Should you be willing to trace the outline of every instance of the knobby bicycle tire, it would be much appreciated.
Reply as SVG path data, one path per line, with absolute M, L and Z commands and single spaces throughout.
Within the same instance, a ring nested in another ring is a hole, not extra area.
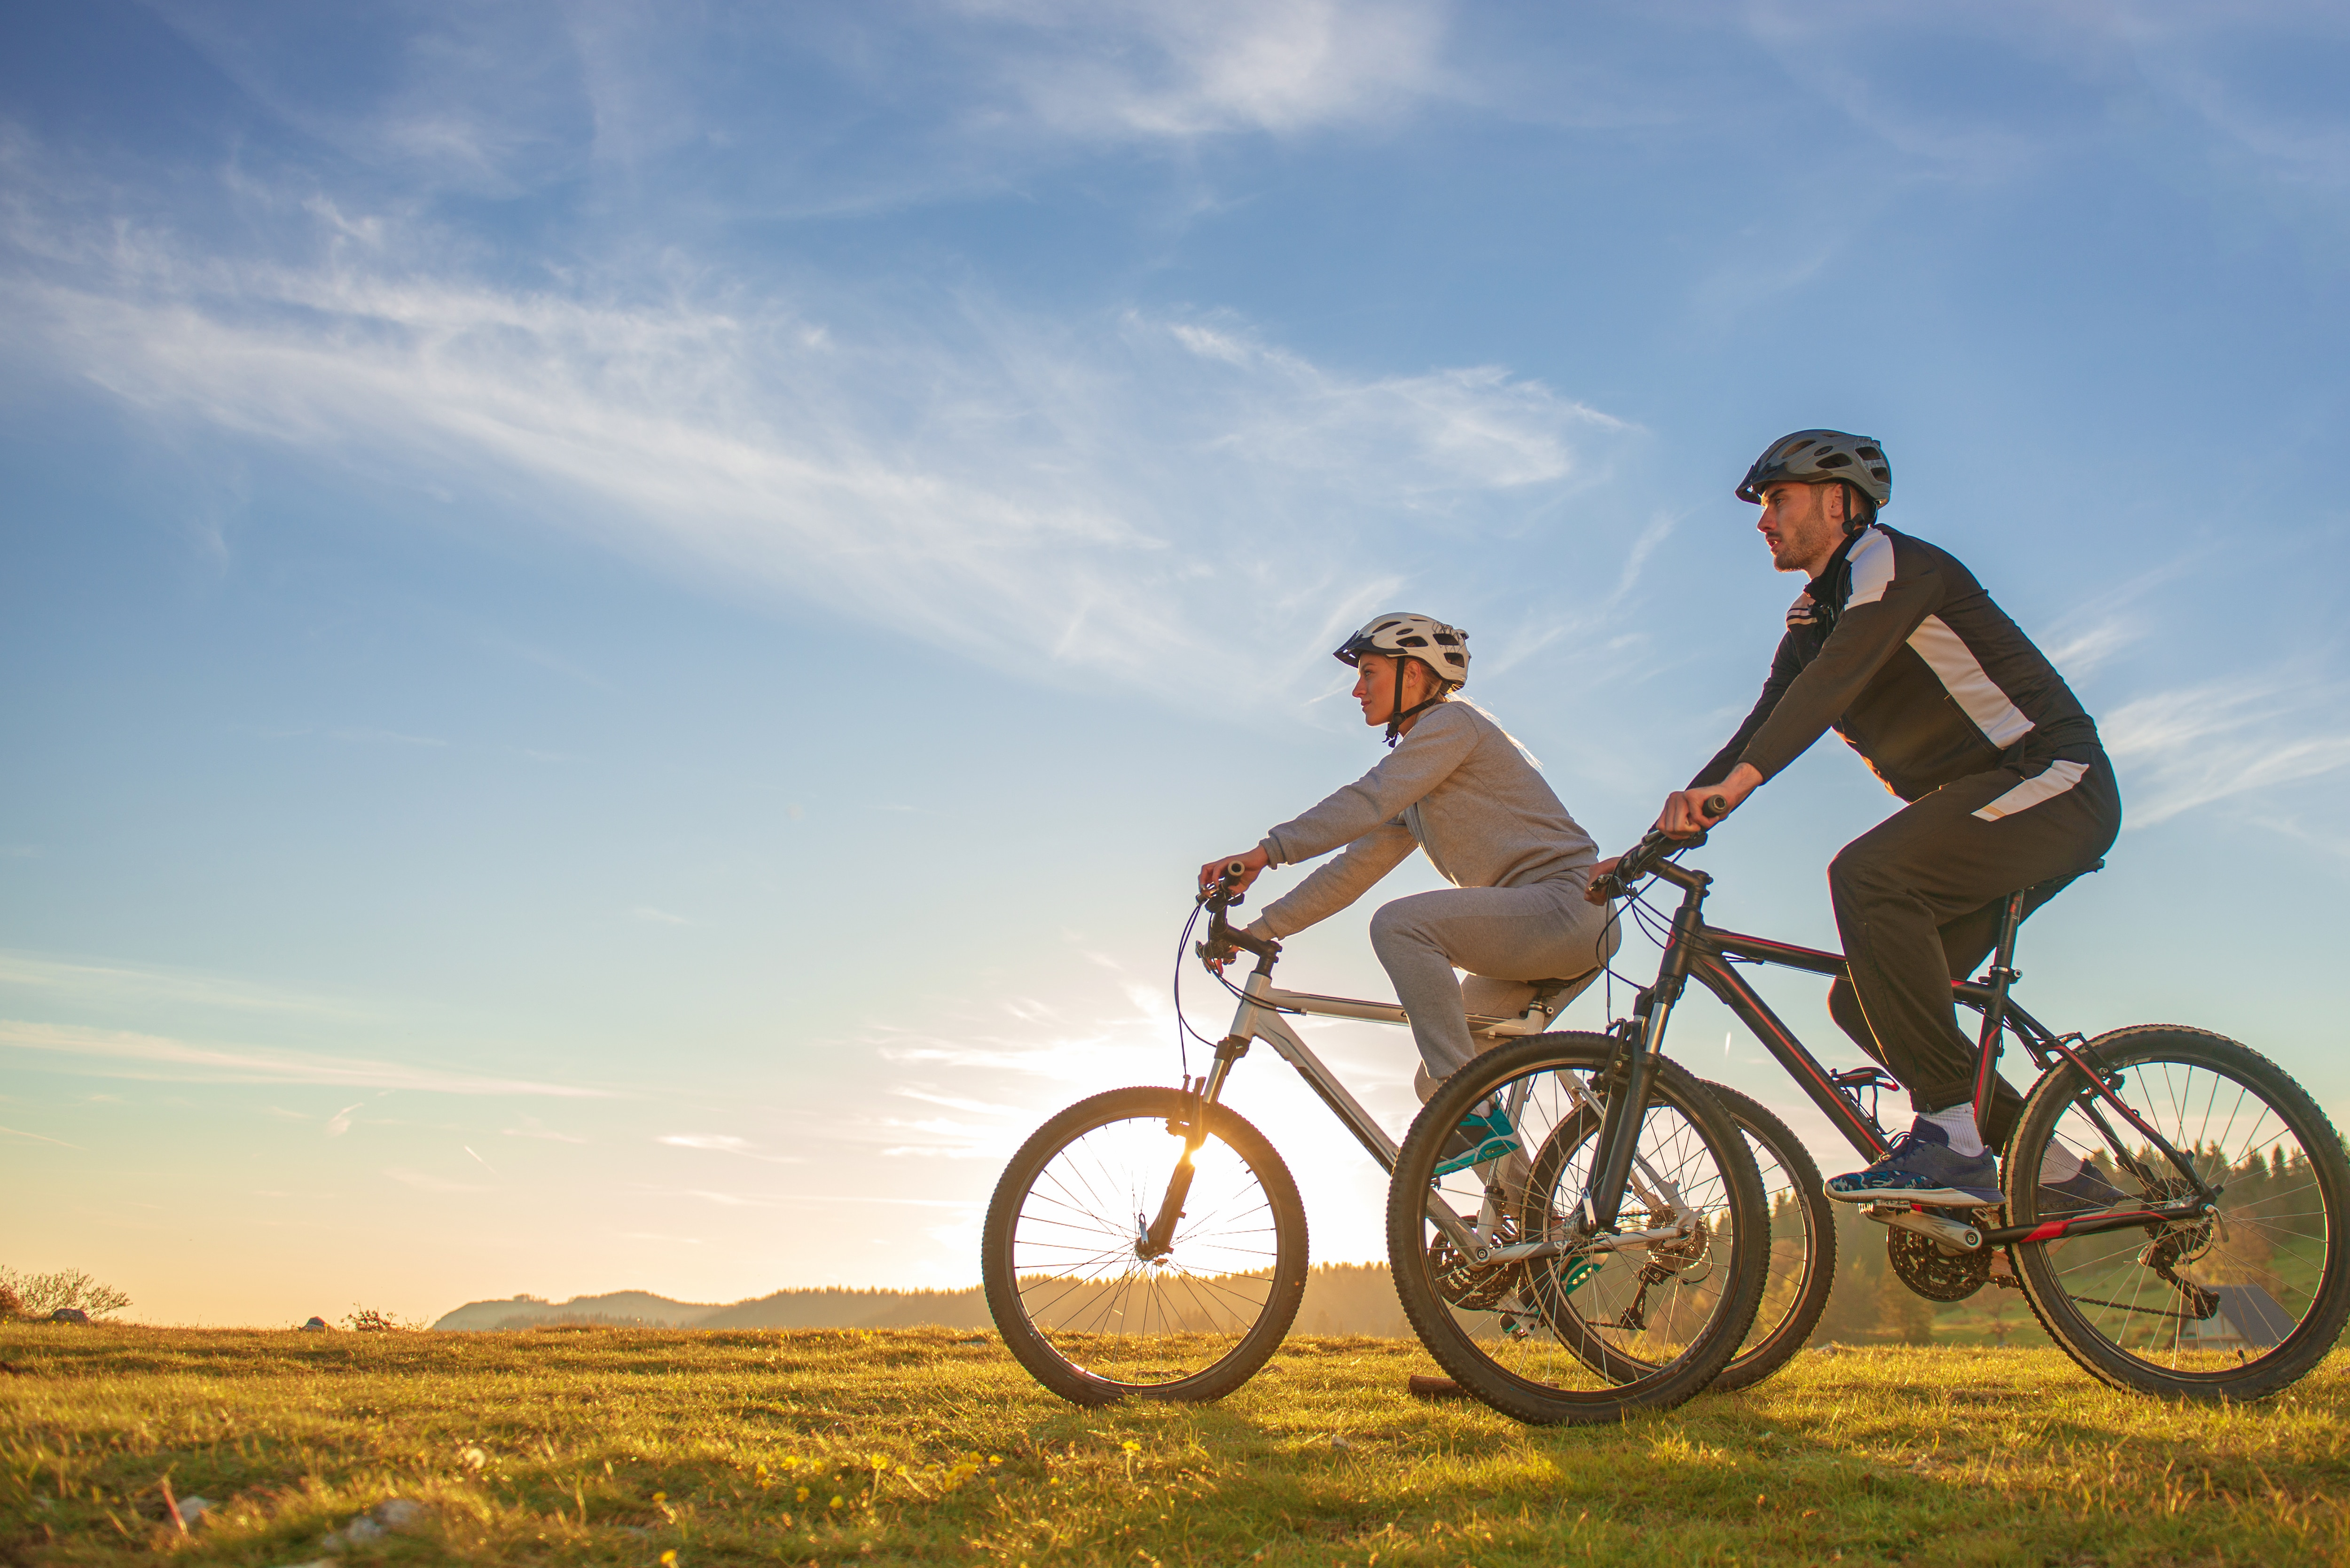
M 1243 1385 L 1277 1348 L 1299 1309 L 1306 1277 L 1307 1233 L 1303 1204 L 1287 1167 L 1262 1133 L 1229 1107 L 1209 1106 L 1207 1137 L 1194 1162 L 1198 1176 L 1167 1259 L 1148 1262 L 1136 1251 L 1139 1232 L 1156 1214 L 1184 1143 L 1179 1130 L 1191 1103 L 1176 1089 L 1139 1085 L 1094 1096 L 1056 1114 L 1026 1140 L 1007 1166 L 991 1200 L 983 1238 L 983 1277 L 987 1303 L 1008 1351 L 1046 1388 L 1076 1404 L 1092 1407 L 1130 1397 L 1189 1402 L 1218 1399 Z
M 1518 1135 L 1547 1140 L 1549 1127 L 1584 1115 L 1557 1075 L 1586 1079 L 1609 1064 L 1620 1043 L 1602 1034 L 1557 1033 L 1534 1036 L 1481 1054 L 1450 1077 L 1415 1119 L 1400 1151 L 1388 1208 L 1390 1262 L 1400 1302 L 1429 1353 L 1465 1390 L 1507 1416 L 1534 1424 L 1584 1424 L 1617 1420 L 1631 1410 L 1669 1408 L 1708 1386 L 1737 1351 L 1753 1318 L 1762 1288 L 1768 1221 L 1754 1158 L 1730 1116 L 1692 1075 L 1665 1058 L 1653 1058 L 1641 1127 L 1644 1145 L 1682 1174 L 1670 1179 L 1707 1189 L 1699 1201 L 1712 1218 L 1678 1255 L 1690 1279 L 1720 1268 L 1722 1281 L 1683 1322 L 1659 1335 L 1690 1334 L 1679 1351 L 1617 1381 L 1571 1340 L 1627 1327 L 1638 1331 L 1647 1287 L 1616 1324 L 1586 1320 L 1575 1295 L 1599 1269 L 1619 1268 L 1645 1282 L 1654 1263 L 1677 1291 L 1672 1268 L 1656 1262 L 1668 1250 L 1627 1251 L 1594 1267 L 1589 1258 L 1550 1259 L 1513 1265 L 1471 1266 L 1431 1236 L 1424 1203 L 1438 1189 L 1436 1169 L 1461 1119 L 1522 1078 L 1532 1086 L 1551 1079 L 1557 1108 L 1520 1122 Z M 1529 1191 L 1512 1202 L 1554 1234 L 1580 1197 L 1579 1190 Z
M 1782 1119 L 1748 1096 L 1709 1080 L 1704 1085 L 1746 1137 L 1768 1153 L 1786 1177 L 1788 1210 L 1783 1220 L 1801 1234 L 1783 1238 L 1778 1195 L 1768 1177 L 1763 1178 L 1772 1241 L 1762 1300 L 1745 1341 L 1711 1386 L 1725 1393 L 1758 1384 L 1776 1371 L 1806 1343 L 1824 1312 L 1834 1282 L 1836 1247 L 1834 1209 L 1813 1156 Z
M 2337 1134 L 2315 1102 L 2281 1068 L 2241 1044 L 2202 1030 L 2154 1024 L 2116 1030 L 2081 1046 L 2082 1056 L 2210 1180 L 2221 1185 L 2220 1221 L 2155 1225 L 2013 1247 L 2018 1273 L 2039 1322 L 2085 1370 L 2115 1387 L 2200 1401 L 2254 1399 L 2279 1391 L 2312 1370 L 2334 1346 L 2350 1314 L 2350 1164 Z M 2084 1159 L 2126 1199 L 2145 1201 L 2148 1183 L 2095 1144 L 2083 1106 L 2099 1103 L 2076 1068 L 2062 1063 L 2036 1085 L 2020 1117 L 2004 1171 L 2010 1221 L 2035 1225 L 2099 1207 L 2042 1185 Z M 2141 1165 L 2167 1197 L 2187 1189 L 2175 1168 L 2158 1157 Z M 2109 1125 L 2128 1128 L 2101 1105 Z

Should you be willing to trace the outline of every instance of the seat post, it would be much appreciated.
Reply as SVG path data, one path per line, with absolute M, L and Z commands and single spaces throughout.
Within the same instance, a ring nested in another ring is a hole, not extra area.
M 1973 1100 L 1974 1114 L 1978 1129 L 1987 1129 L 1997 1075 L 1997 1063 L 2004 1035 L 2004 1006 L 2010 986 L 2021 974 L 2013 966 L 2014 948 L 2025 910 L 2026 889 L 2018 888 L 2006 898 L 1991 966 L 1986 976 L 1991 993 L 1984 1011 L 1979 1046 L 1979 1062 Z

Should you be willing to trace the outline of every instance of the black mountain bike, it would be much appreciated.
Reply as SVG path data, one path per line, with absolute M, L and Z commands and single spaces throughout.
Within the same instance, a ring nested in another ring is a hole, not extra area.
M 2111 1386 L 2171 1397 L 2247 1400 L 2278 1391 L 2312 1370 L 2335 1343 L 2350 1313 L 2350 1271 L 2341 1223 L 2350 1199 L 2350 1161 L 2324 1112 L 2282 1069 L 2243 1045 L 2210 1032 L 2170 1024 L 2125 1027 L 2091 1039 L 2052 1032 L 2012 999 L 2017 927 L 2062 882 L 2009 895 L 1990 969 L 1980 980 L 1953 981 L 1954 1000 L 1981 1015 L 1976 1109 L 1987 1127 L 2002 1044 L 2012 1037 L 2040 1070 L 2002 1151 L 2003 1203 L 1977 1210 L 1930 1208 L 1889 1199 L 1864 1205 L 1866 1217 L 1887 1225 L 1890 1264 L 1908 1287 L 1934 1301 L 1963 1300 L 1991 1280 L 1993 1255 L 2003 1250 L 2039 1322 L 2081 1366 Z M 1712 928 L 1702 919 L 1711 877 L 1671 858 L 1704 842 L 1649 835 L 1616 867 L 1614 890 L 1631 896 L 1651 876 L 1681 889 L 1656 979 L 1607 1037 L 1609 1103 L 1639 1104 L 1659 1071 L 1669 1014 L 1692 977 L 1740 1018 L 1866 1159 L 1881 1158 L 1889 1142 L 1873 1110 L 1877 1090 L 1899 1086 L 1876 1067 L 1831 1073 L 1804 1046 L 1732 967 L 1762 962 L 1836 978 L 1846 971 L 1842 956 Z M 1766 1376 L 1802 1345 L 1817 1322 L 1833 1272 L 1833 1229 L 1817 1173 L 1782 1126 L 1748 1116 L 1740 1129 L 1780 1175 L 1771 1289 L 1726 1377 L 1746 1383 Z M 1400 1149 L 1390 1207 L 1390 1246 L 1398 1257 L 1425 1244 L 1413 1197 L 1426 1193 L 1457 1124 L 1538 1070 L 1532 1042 L 1476 1058 L 1426 1106 Z M 1566 1212 L 1551 1198 L 1555 1238 L 1568 1248 L 1620 1228 L 1611 1184 L 1597 1183 Z M 1597 1371 L 1632 1380 L 1650 1372 L 1618 1342 L 1577 1341 Z M 1623 1168 L 1613 1120 L 1587 1126 L 1592 1168 Z M 1430 1347 L 1464 1386 L 1504 1409 L 1472 1359 L 1449 1360 L 1434 1339 Z M 1399 1266 L 1397 1281 L 1416 1322 L 1430 1305 L 1423 1284 Z

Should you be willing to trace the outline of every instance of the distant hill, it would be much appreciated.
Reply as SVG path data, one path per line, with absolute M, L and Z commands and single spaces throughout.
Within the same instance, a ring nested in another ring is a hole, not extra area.
M 959 1291 L 912 1291 L 828 1289 L 785 1290 L 729 1304 L 682 1303 L 644 1292 L 622 1292 L 552 1303 L 532 1296 L 470 1303 L 446 1314 L 432 1325 L 437 1330 L 506 1332 L 567 1325 L 718 1329 L 763 1328 L 897 1328 L 930 1325 L 985 1330 L 993 1326 L 981 1290 L 974 1287 Z M 1301 1333 L 1406 1336 L 1409 1331 L 1384 1264 L 1327 1264 L 1312 1269 L 1295 1327 Z
M 526 1329 L 548 1324 L 595 1324 L 613 1326 L 689 1327 L 726 1308 L 716 1304 L 681 1303 L 644 1292 L 620 1292 L 602 1295 L 577 1297 L 557 1304 L 528 1294 L 507 1300 L 468 1303 L 432 1324 L 433 1329 L 484 1331 Z

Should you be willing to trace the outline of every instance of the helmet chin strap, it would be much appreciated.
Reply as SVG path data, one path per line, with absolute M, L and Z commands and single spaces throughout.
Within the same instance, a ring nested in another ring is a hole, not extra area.
M 1398 743 L 1402 732 L 1402 725 L 1421 712 L 1444 701 L 1445 690 L 1440 681 L 1436 693 L 1407 710 L 1403 705 L 1405 667 L 1410 660 L 1399 656 L 1395 660 L 1395 679 L 1390 717 L 1387 724 L 1385 743 L 1390 750 Z

